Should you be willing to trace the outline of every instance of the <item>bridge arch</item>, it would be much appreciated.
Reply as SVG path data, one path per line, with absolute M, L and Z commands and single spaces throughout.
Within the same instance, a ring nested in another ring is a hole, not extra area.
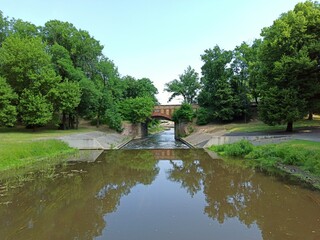
M 156 105 L 154 108 L 153 112 L 151 116 L 153 118 L 159 118 L 168 120 L 173 121 L 172 118 L 173 114 L 175 110 L 181 107 L 181 105 Z
M 162 119 L 166 120 L 173 121 L 172 117 L 175 110 L 180 108 L 181 107 L 180 103 L 179 105 L 157 105 L 155 106 L 151 116 L 151 118 Z M 148 135 L 148 121 L 144 122 L 146 123 L 141 123 L 139 128 L 140 128 L 136 137 L 138 138 L 145 137 Z M 178 138 L 180 130 L 181 127 L 183 123 L 177 124 L 179 123 L 175 123 L 174 125 L 175 133 L 176 138 Z M 194 111 L 195 110 L 200 107 L 199 106 L 194 104 L 193 107 Z

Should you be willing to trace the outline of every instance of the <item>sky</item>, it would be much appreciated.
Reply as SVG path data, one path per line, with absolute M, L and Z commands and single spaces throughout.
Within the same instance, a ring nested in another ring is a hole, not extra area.
M 0 0 L 0 9 L 5 16 L 30 22 L 41 27 L 48 21 L 55 19 L 71 23 L 77 28 L 87 31 L 104 46 L 103 54 L 114 62 L 122 76 L 129 75 L 138 79 L 145 77 L 149 78 L 159 90 L 157 97 L 161 104 L 167 104 L 170 94 L 163 91 L 164 84 L 178 78 L 189 65 L 201 75 L 201 68 L 203 64 L 201 57 L 205 50 L 212 48 L 216 45 L 225 50 L 232 50 L 244 41 L 250 43 L 255 39 L 260 37 L 261 29 L 269 26 L 283 13 L 293 9 L 300 0 L 89 0 Z M 180 103 L 182 98 L 173 99 L 169 104 Z

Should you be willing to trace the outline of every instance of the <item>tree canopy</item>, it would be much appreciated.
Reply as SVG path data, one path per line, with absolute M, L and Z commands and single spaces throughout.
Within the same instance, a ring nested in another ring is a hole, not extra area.
M 287 123 L 287 131 L 292 131 L 292 123 L 306 115 L 308 111 L 312 112 L 316 111 L 314 103 L 319 101 L 320 85 L 319 78 L 320 70 L 319 66 L 320 60 L 319 54 L 320 50 L 320 4 L 308 1 L 304 3 L 298 3 L 293 10 L 283 14 L 269 27 L 263 29 L 261 34 L 263 38 L 260 49 L 259 57 L 261 70 L 260 78 L 261 93 L 260 116 L 262 120 L 269 124 L 274 124 Z
M 121 123 L 125 115 L 120 107 L 120 102 L 133 102 L 145 104 L 143 108 L 149 106 L 149 99 L 154 105 L 157 101 L 155 95 L 159 92 L 149 78 L 136 79 L 129 76 L 122 77 L 113 61 L 102 54 L 103 46 L 86 31 L 77 28 L 71 23 L 51 19 L 42 26 L 37 26 L 31 23 L 6 17 L 0 12 L 0 84 L 1 88 L 0 107 L 0 125 L 13 126 L 17 122 L 33 128 L 49 124 L 60 125 L 61 129 L 73 128 L 77 126 L 78 116 L 96 123 L 98 127 L 100 123 L 107 123 L 118 131 L 122 130 Z M 137 116 L 138 120 L 143 121 Z
M 195 70 L 190 67 L 192 66 L 188 66 L 186 70 L 185 70 L 183 74 L 179 75 L 179 79 L 175 79 L 170 82 L 165 84 L 165 91 L 172 93 L 169 99 L 169 103 L 173 98 L 180 96 L 184 97 L 183 98 L 183 102 L 191 104 L 196 103 L 196 99 L 200 86 L 200 84 L 198 74 Z

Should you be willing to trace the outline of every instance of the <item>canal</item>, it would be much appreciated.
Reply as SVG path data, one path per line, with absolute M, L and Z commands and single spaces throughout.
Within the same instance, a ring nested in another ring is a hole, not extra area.
M 0 188 L 0 239 L 82 239 L 141 240 L 145 239 L 162 240 L 214 239 L 229 240 L 260 240 L 284 240 L 288 239 L 305 240 L 320 239 L 320 196 L 319 192 L 309 190 L 289 183 L 272 176 L 268 176 L 237 164 L 227 162 L 217 159 L 202 149 L 188 149 L 183 144 L 174 141 L 172 132 L 168 131 L 152 137 L 147 141 L 139 141 L 126 146 L 130 149 L 104 151 L 95 162 L 75 162 L 59 167 L 50 173 L 42 172 L 32 175 L 33 179 L 15 187 L 2 182 Z M 155 137 L 159 142 L 155 143 Z

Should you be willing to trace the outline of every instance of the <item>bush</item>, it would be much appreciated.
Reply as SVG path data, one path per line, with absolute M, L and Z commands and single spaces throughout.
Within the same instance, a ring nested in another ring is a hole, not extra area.
M 194 112 L 191 104 L 183 103 L 180 108 L 174 111 L 172 118 L 175 122 L 180 122 L 178 121 L 187 122 L 191 122 L 194 117 Z
M 122 119 L 121 115 L 117 110 L 116 108 L 111 108 L 106 111 L 106 121 L 109 127 L 112 129 L 116 130 L 118 132 L 122 132 L 123 128 L 122 127 Z
M 253 151 L 254 147 L 252 143 L 251 143 L 247 140 L 241 140 L 241 141 L 231 144 L 227 144 L 215 146 L 210 147 L 210 149 L 222 155 L 236 157 L 243 157 Z
M 201 107 L 197 110 L 196 118 L 197 116 L 196 124 L 199 125 L 205 125 L 209 123 L 210 121 L 210 111 L 208 109 Z
M 277 167 L 278 164 L 292 165 L 301 167 L 301 169 L 306 170 L 316 175 L 320 176 L 320 144 L 312 142 L 295 140 L 293 141 L 277 144 L 271 144 L 259 146 L 254 146 L 249 142 L 245 140 L 240 140 L 242 141 L 231 144 L 227 144 L 216 146 L 212 146 L 208 149 L 215 151 L 221 155 L 236 157 L 243 157 L 254 160 L 255 164 L 263 168 L 273 167 Z

